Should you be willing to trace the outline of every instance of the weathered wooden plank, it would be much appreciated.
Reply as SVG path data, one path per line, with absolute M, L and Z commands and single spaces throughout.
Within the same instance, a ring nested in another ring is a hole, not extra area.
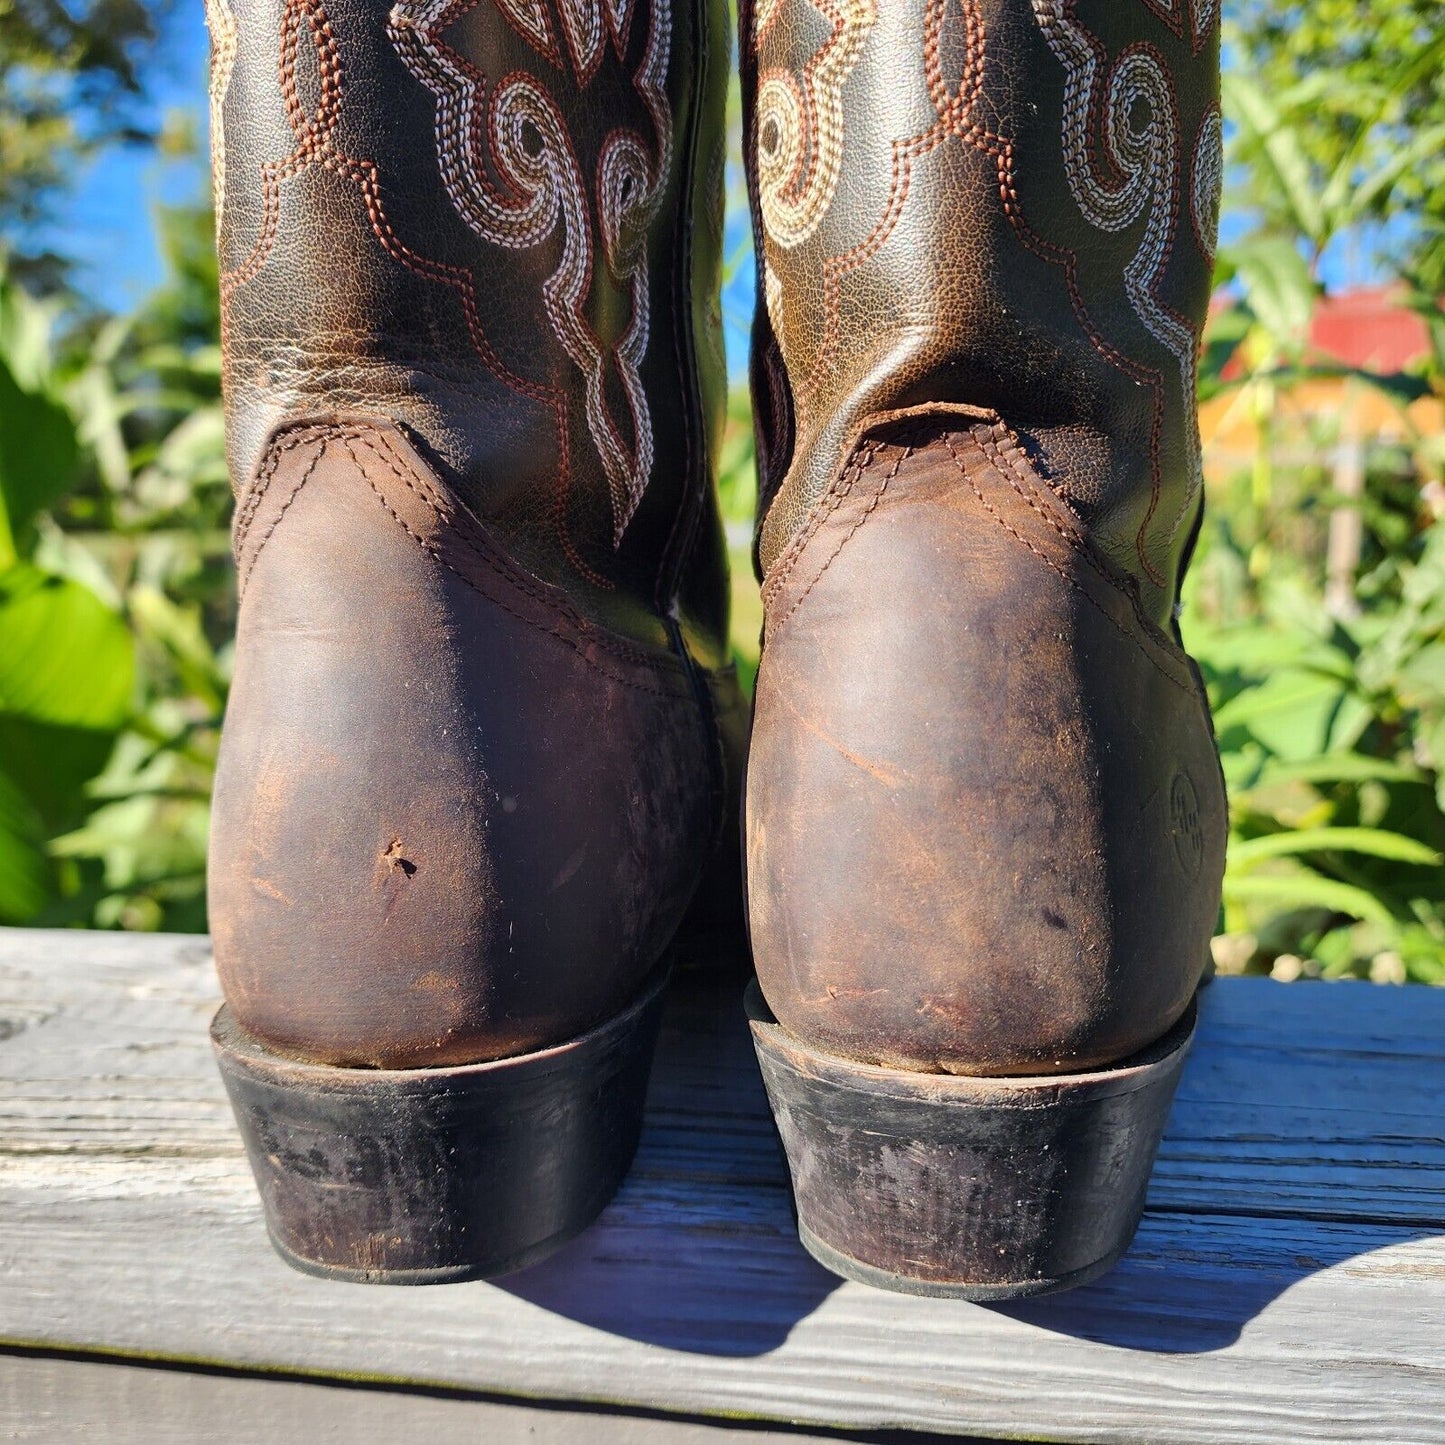
M 204 1025 L 216 998 L 205 948 L 195 940 L 15 933 L 0 937 L 0 1336 L 17 1343 L 446 1386 L 514 1395 L 867 1429 L 888 1427 L 1072 1441 L 1445 1441 L 1445 1150 L 1439 1100 L 1445 1096 L 1445 993 L 1227 980 L 1212 988 L 1138 1243 L 1119 1270 L 1089 1290 L 1007 1309 L 903 1298 L 839 1283 L 809 1262 L 794 1240 L 783 1171 L 734 1001 L 691 993 L 668 1018 L 639 1166 L 601 1223 L 551 1263 L 503 1284 L 385 1291 L 304 1279 L 272 1258 L 206 1046 Z
M 937 1438 L 910 1433 L 817 1433 L 789 1427 L 745 1426 L 515 1402 L 448 1392 L 393 1390 L 271 1376 L 246 1376 L 140 1364 L 0 1352 L 0 1439 L 25 1445 L 277 1445 L 281 1442 L 378 1442 L 424 1440 L 427 1445 L 562 1445 L 742 1445 L 876 1445 L 903 1445 Z

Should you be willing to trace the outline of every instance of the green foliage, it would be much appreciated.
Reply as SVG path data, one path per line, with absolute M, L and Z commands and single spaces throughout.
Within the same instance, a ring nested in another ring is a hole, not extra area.
M 0 922 L 80 922 L 138 927 L 202 928 L 208 801 L 234 621 L 226 528 L 230 504 L 222 440 L 215 264 L 207 213 L 177 209 L 158 217 L 173 277 L 142 311 L 128 320 L 90 320 L 57 342 L 58 303 L 38 303 L 10 283 L 0 297 L 0 519 L 0 718 Z
M 1445 527 L 1435 521 L 1411 549 L 1417 558 L 1382 562 L 1400 578 L 1359 619 L 1330 619 L 1304 569 L 1286 568 L 1254 590 L 1252 605 L 1222 627 L 1199 620 L 1186 631 L 1209 685 L 1231 802 L 1232 834 L 1225 885 L 1225 932 L 1250 944 L 1238 962 L 1265 969 L 1281 956 L 1309 960 L 1324 974 L 1368 974 L 1381 955 L 1400 959 L 1407 975 L 1445 982 L 1445 729 Z M 1224 527 L 1216 524 L 1189 594 L 1198 602 L 1221 564 L 1240 565 Z
M 1445 47 L 1433 0 L 1370 8 L 1329 0 L 1302 8 L 1279 0 L 1241 0 L 1226 32 L 1225 114 L 1230 120 L 1226 206 L 1248 229 L 1221 253 L 1216 278 L 1237 300 L 1212 318 L 1201 359 L 1201 395 L 1253 428 L 1253 457 L 1229 476 L 1213 472 L 1209 510 L 1186 594 L 1185 634 L 1209 685 L 1231 802 L 1232 834 L 1218 962 L 1225 968 L 1445 982 L 1445 542 L 1439 426 L 1421 433 L 1409 405 L 1445 393 L 1445 332 L 1435 294 L 1445 283 L 1445 94 L 1438 85 Z M 1309 355 L 1309 323 L 1322 293 L 1320 259 L 1339 242 L 1356 244 L 1383 222 L 1390 262 L 1417 284 L 1401 296 L 1418 307 L 1435 334 L 1434 355 L 1409 376 L 1351 372 Z M 1372 398 L 1393 415 L 1385 436 L 1355 436 L 1355 418 Z M 1327 580 L 1327 551 L 1343 540 L 1344 572 Z M 1321 412 L 1301 400 L 1323 385 L 1333 403 Z
M 51 312 L 11 286 L 0 290 L 0 921 L 25 921 L 38 915 L 60 884 L 45 842 L 83 814 L 83 786 L 104 764 L 115 736 L 129 712 L 134 670 L 132 641 L 120 618 L 83 582 L 37 564 L 40 514 L 76 482 L 82 449 L 78 425 L 61 395 L 50 348 Z
M 1445 90 L 1439 79 L 1445 64 L 1445 37 L 1438 0 L 1393 0 L 1388 4 L 1361 5 L 1355 0 L 1240 0 L 1226 10 L 1225 52 L 1235 60 L 1225 78 L 1224 112 L 1238 127 L 1234 205 L 1253 207 L 1272 229 L 1305 237 L 1316 255 L 1332 237 L 1365 221 L 1389 223 L 1392 233 L 1384 239 L 1387 258 L 1432 298 L 1445 290 Z

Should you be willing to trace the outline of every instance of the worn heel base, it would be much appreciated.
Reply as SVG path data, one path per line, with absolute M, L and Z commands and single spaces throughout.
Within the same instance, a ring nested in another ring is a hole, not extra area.
M 755 981 L 746 999 L 757 1056 L 790 1168 L 802 1243 L 821 1264 L 845 1278 L 904 1293 L 985 1301 L 1018 1298 L 1073 1288 L 1104 1274 L 1126 1252 L 1141 1217 L 1148 1181 L 1195 1025 L 1196 1005 L 1157 1044 L 1112 1068 L 1071 1075 L 995 1078 L 919 1073 L 866 1065 L 811 1049 L 786 1033 L 771 1015 Z
M 241 1029 L 223 1005 L 211 1027 L 213 1045 L 258 1186 L 271 1238 L 282 1258 L 301 1271 L 330 1278 L 372 1283 L 425 1284 L 501 1276 L 538 1262 L 587 1227 L 610 1201 L 630 1166 L 638 1142 L 649 1072 L 660 1023 L 666 972 L 661 972 L 632 1006 L 585 1035 L 543 1051 L 497 1061 L 435 1069 L 375 1070 L 307 1063 L 274 1053 Z

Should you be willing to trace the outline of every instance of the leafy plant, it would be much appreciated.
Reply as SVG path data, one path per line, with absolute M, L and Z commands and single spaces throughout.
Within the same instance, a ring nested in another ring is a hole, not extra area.
M 1445 118 L 1445 90 L 1439 82 L 1445 51 L 1437 0 L 1393 0 L 1387 5 L 1360 5 L 1354 0 L 1313 0 L 1305 7 L 1288 0 L 1239 0 L 1227 9 L 1225 114 L 1241 131 L 1229 199 L 1232 208 L 1253 210 L 1273 231 L 1306 237 L 1317 257 L 1332 239 L 1348 233 L 1356 247 L 1372 246 L 1387 269 L 1410 279 L 1432 302 L 1445 288 L 1445 146 L 1439 141 Z
M 38 303 L 13 284 L 5 286 L 0 329 L 0 472 L 13 562 L 0 581 L 0 838 L 9 866 L 0 866 L 0 920 L 203 929 L 204 868 L 209 796 L 234 618 L 226 525 L 230 507 L 221 424 L 214 255 L 207 213 L 182 207 L 158 217 L 173 277 L 134 317 L 88 319 L 61 335 L 58 302 Z
M 83 581 L 37 563 L 41 514 L 75 484 L 83 455 L 78 423 L 65 402 L 52 351 L 54 312 L 10 284 L 0 286 L 0 921 L 19 922 L 37 917 L 61 884 L 45 842 L 84 812 L 84 785 L 101 769 L 130 710 L 135 650 L 123 620 Z
M 1402 596 L 1393 606 L 1349 624 L 1330 620 L 1297 583 L 1284 582 L 1264 588 L 1261 615 L 1218 629 L 1196 624 L 1189 636 L 1210 687 L 1231 803 L 1232 835 L 1225 882 L 1225 933 L 1250 944 L 1234 962 L 1266 967 L 1281 957 L 1303 960 L 1325 975 L 1369 975 L 1381 957 L 1398 961 L 1400 975 L 1445 983 L 1445 793 L 1441 725 L 1445 691 L 1438 673 L 1445 635 L 1445 526 L 1435 525 L 1418 560 L 1403 569 Z

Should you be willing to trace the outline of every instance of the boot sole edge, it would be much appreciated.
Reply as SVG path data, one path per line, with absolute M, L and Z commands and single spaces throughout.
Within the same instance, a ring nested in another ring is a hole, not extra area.
M 359 1283 L 415 1285 L 500 1277 L 539 1262 L 588 1227 L 615 1195 L 635 1156 L 668 975 L 664 968 L 653 975 L 636 1002 L 588 1033 L 559 1045 L 509 1059 L 433 1069 L 368 1070 L 309 1063 L 276 1054 L 238 1028 L 224 1004 L 211 1024 L 213 1046 L 259 1192 L 271 1241 L 283 1260 L 306 1274 Z
M 1127 1252 L 1142 1214 L 1147 1185 L 1197 1019 L 1196 1003 L 1155 1045 L 1114 1067 L 1063 1076 L 988 1078 L 914 1073 L 855 1062 L 817 1050 L 788 1035 L 773 1019 L 755 982 L 746 1001 L 754 1043 L 792 1179 L 801 1243 L 816 1260 L 838 1275 L 893 1292 L 984 1301 L 1022 1298 L 1074 1288 L 1105 1274 Z

